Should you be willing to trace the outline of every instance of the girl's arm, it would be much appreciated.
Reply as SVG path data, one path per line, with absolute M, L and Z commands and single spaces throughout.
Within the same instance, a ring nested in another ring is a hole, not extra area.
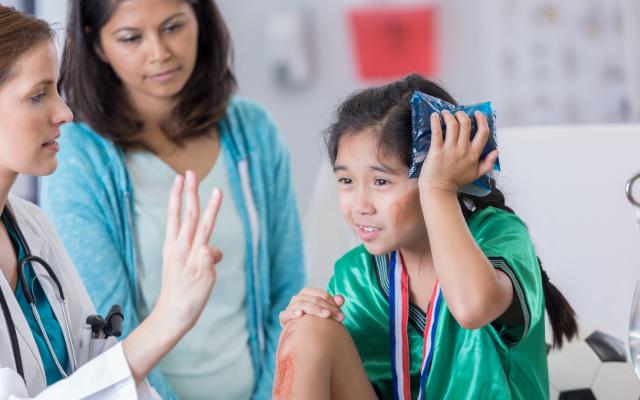
M 449 309 L 460 325 L 467 329 L 477 329 L 503 316 L 514 321 L 518 320 L 517 304 L 507 313 L 514 300 L 512 283 L 506 274 L 495 269 L 476 243 L 469 230 L 459 205 L 457 195 L 460 188 L 490 171 L 497 157 L 497 150 L 489 154 L 483 161 L 479 162 L 480 156 L 489 135 L 487 121 L 480 112 L 475 115 L 479 128 L 474 139 L 470 139 L 470 118 L 463 112 L 457 113 L 455 117 L 447 111 L 443 111 L 446 127 L 446 139 L 442 137 L 439 115 L 435 113 L 431 116 L 432 142 L 419 179 L 421 205 L 428 232 L 434 267 Z

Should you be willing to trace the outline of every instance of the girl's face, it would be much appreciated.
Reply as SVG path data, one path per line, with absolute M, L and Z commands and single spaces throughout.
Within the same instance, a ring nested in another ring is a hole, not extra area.
M 0 172 L 12 174 L 24 173 L 35 176 L 47 175 L 53 172 L 57 165 L 56 154 L 60 148 L 56 140 L 59 136 L 59 126 L 73 119 L 71 111 L 62 100 L 57 91 L 58 70 L 59 70 L 57 53 L 54 43 L 50 40 L 44 40 L 39 44 L 22 55 L 15 63 L 7 81 L 0 86 L 0 159 Z
M 339 185 L 339 200 L 341 212 L 351 228 L 363 242 L 368 252 L 374 255 L 381 255 L 397 249 L 416 251 L 423 251 L 427 243 L 427 233 L 421 209 L 417 185 L 408 179 L 408 168 L 397 159 L 380 159 L 374 132 L 366 130 L 344 136 L 340 141 L 334 169 Z
M 112 16 L 99 32 L 100 43 L 96 50 L 98 54 L 105 62 L 109 63 L 124 85 L 134 104 L 140 104 L 150 97 L 171 99 L 183 88 L 190 77 L 196 64 L 198 39 L 198 22 L 192 6 L 185 0 L 128 0 L 118 2 Z

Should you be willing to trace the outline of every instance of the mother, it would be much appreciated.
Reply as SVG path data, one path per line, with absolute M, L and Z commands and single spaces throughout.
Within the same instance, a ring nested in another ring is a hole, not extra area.
M 183 398 L 212 398 L 213 394 L 225 399 L 270 398 L 276 347 L 280 331 L 278 314 L 302 287 L 304 278 L 299 219 L 292 186 L 288 153 L 270 117 L 257 105 L 231 96 L 237 83 L 229 66 L 231 49 L 229 34 L 216 4 L 210 0 L 72 0 L 61 74 L 61 89 L 76 116 L 76 122 L 63 126 L 58 172 L 42 182 L 41 205 L 50 214 L 100 313 L 116 302 L 123 305 L 125 312 L 125 335 L 138 325 L 157 301 L 161 280 L 160 251 L 165 223 L 162 211 L 166 206 L 166 193 L 175 174 L 194 169 L 201 182 L 201 196 L 216 185 L 233 198 L 222 205 L 212 240 L 225 256 L 218 269 L 217 287 L 197 325 L 160 364 L 163 376 L 151 374 L 150 381 L 166 399 L 174 393 Z

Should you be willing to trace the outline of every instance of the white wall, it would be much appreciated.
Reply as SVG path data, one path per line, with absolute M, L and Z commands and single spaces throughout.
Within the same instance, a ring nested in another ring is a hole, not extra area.
M 359 81 L 356 75 L 355 61 L 352 57 L 347 21 L 347 11 L 350 7 L 366 5 L 413 4 L 440 4 L 442 23 L 438 26 L 440 45 L 443 51 L 441 63 L 442 73 L 438 77 L 455 96 L 466 101 L 480 101 L 484 99 L 486 80 L 481 79 L 485 75 L 486 63 L 482 58 L 485 43 L 480 40 L 473 46 L 468 45 L 468 39 L 462 36 L 480 37 L 483 22 L 475 16 L 483 10 L 477 3 L 463 0 L 431 1 L 386 1 L 326 0 L 320 1 L 298 0 L 246 1 L 219 0 L 218 3 L 230 28 L 235 48 L 235 68 L 240 85 L 240 93 L 265 105 L 276 120 L 291 150 L 294 175 L 299 202 L 303 211 L 309 202 L 319 163 L 325 162 L 321 133 L 330 123 L 335 109 L 344 97 L 355 89 L 372 84 Z M 311 53 L 313 70 L 309 87 L 299 91 L 285 91 L 277 88 L 267 64 L 270 44 L 264 40 L 267 16 L 273 13 L 300 9 L 309 16 L 309 30 L 311 34 Z M 450 30 L 454 23 L 462 29 Z

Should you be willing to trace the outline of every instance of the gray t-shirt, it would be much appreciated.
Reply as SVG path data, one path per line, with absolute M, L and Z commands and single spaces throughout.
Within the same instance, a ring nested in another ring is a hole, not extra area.
M 199 192 L 202 213 L 214 187 L 220 188 L 224 195 L 214 231 L 210 242 L 222 251 L 223 259 L 217 266 L 217 280 L 210 299 L 196 325 L 158 365 L 181 399 L 250 399 L 254 384 L 254 374 L 248 341 L 246 297 L 245 240 L 239 213 L 233 201 L 224 156 L 221 151 L 211 171 L 200 181 Z M 133 217 L 137 259 L 138 316 L 142 319 L 148 316 L 157 300 L 161 284 L 162 266 L 162 248 L 165 234 L 166 214 L 170 189 L 176 173 L 168 164 L 148 151 L 128 151 L 125 160 L 132 182 L 134 199 Z

